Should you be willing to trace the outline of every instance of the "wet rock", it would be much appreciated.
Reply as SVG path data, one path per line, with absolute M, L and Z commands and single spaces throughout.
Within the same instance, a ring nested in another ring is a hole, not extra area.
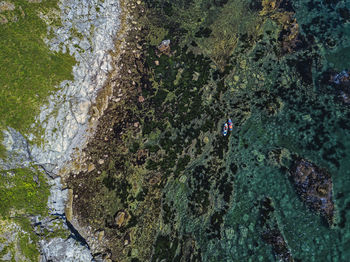
M 143 100 L 145 100 L 143 96 L 139 96 L 138 101 L 141 103 L 145 101 Z
M 280 261 L 286 261 L 290 262 L 294 261 L 290 250 L 284 238 L 282 233 L 279 228 L 276 220 L 274 216 L 274 211 L 275 209 L 272 201 L 269 197 L 265 197 L 261 202 L 260 211 L 260 225 L 262 226 L 263 230 L 261 237 L 267 243 L 271 245 L 274 252 L 279 262 Z
M 332 74 L 330 78 L 330 83 L 334 85 L 335 90 L 339 97 L 344 103 L 349 104 L 350 102 L 350 76 L 349 74 L 350 72 L 346 70 L 344 70 L 341 72 L 336 74 Z
M 170 54 L 170 40 L 163 40 L 159 46 L 158 45 L 158 50 L 162 53 L 168 55 Z
M 149 153 L 145 150 L 140 150 L 137 152 L 137 156 L 136 161 L 137 165 L 143 165 L 146 161 L 148 154 Z
M 115 219 L 115 223 L 118 227 L 118 228 L 122 227 L 125 223 L 128 217 L 128 214 L 124 211 L 119 211 L 115 216 L 114 221 Z
M 88 165 L 88 170 L 86 171 L 90 172 L 94 170 L 95 170 L 95 165 L 91 163 Z
M 334 221 L 334 205 L 332 197 L 332 191 L 333 185 L 331 176 L 326 170 L 319 167 L 307 160 L 303 159 L 299 159 L 294 163 L 294 167 L 290 170 L 290 175 L 294 183 L 296 190 L 300 197 L 306 204 L 309 207 L 313 210 L 321 214 L 328 221 L 329 225 L 332 225 Z
M 103 237 L 104 237 L 105 233 L 102 229 L 101 231 L 98 231 L 97 234 L 98 241 L 102 241 Z
M 68 193 L 65 209 L 65 215 L 67 220 L 70 221 L 72 220 L 73 214 L 73 207 L 72 209 L 73 201 L 73 191 L 72 189 L 68 189 Z

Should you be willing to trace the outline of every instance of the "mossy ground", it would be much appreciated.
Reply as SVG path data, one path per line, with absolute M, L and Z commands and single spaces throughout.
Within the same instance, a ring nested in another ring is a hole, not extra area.
M 16 254 L 20 254 L 28 260 L 25 261 L 37 261 L 39 256 L 37 241 L 39 240 L 39 236 L 34 233 L 30 218 L 34 216 L 47 216 L 47 203 L 49 192 L 49 187 L 47 183 L 45 175 L 38 170 L 31 168 L 22 168 L 24 169 L 19 169 L 4 171 L 0 171 L 0 216 L 2 223 L 2 229 L 0 235 L 7 234 L 16 234 L 13 244 L 19 247 L 11 248 L 8 244 L 1 254 L 4 255 L 10 250 L 13 256 Z M 13 223 L 19 227 L 19 229 L 12 229 L 7 227 Z M 2 242 L 7 240 L 5 238 Z
M 39 17 L 41 13 L 55 13 L 51 11 L 57 8 L 58 1 L 43 1 L 40 3 L 31 3 L 25 0 L 20 0 L 16 1 L 5 1 L 14 4 L 15 10 L 1 12 L 1 15 L 8 18 L 8 22 L 0 25 L 0 113 L 1 117 L 0 124 L 0 131 L 5 129 L 9 126 L 19 131 L 24 134 L 33 133 L 38 135 L 37 141 L 41 141 L 40 134 L 40 129 L 34 130 L 30 128 L 36 115 L 50 93 L 56 89 L 58 84 L 63 80 L 72 79 L 72 67 L 75 63 L 75 59 L 66 54 L 52 52 L 43 40 L 47 35 L 47 24 Z M 53 16 L 51 22 L 55 25 L 59 24 L 59 17 Z M 2 155 L 4 155 L 4 150 L 1 146 Z M 1 141 L 2 131 L 0 137 Z
M 22 212 L 28 215 L 47 215 L 47 211 L 46 207 L 49 190 L 44 174 L 38 171 L 35 171 L 29 168 L 22 168 L 24 169 L 19 169 L 3 171 L 0 172 L 0 215 L 3 217 L 8 217 L 12 210 L 15 214 L 17 211 Z
M 2 131 L 9 127 L 16 129 L 24 135 L 32 133 L 36 136 L 34 142 L 39 143 L 43 141 L 41 137 L 42 131 L 39 124 L 34 129 L 32 125 L 35 117 L 39 112 L 40 107 L 45 103 L 51 92 L 55 91 L 62 80 L 72 79 L 72 67 L 75 63 L 75 59 L 67 54 L 52 52 L 44 42 L 44 38 L 47 37 L 47 25 L 40 17 L 42 13 L 48 15 L 51 26 L 59 26 L 61 19 L 57 16 L 58 10 L 57 1 L 43 1 L 39 3 L 35 3 L 25 0 L 10 1 L 3 1 L 9 7 L 0 11 L 1 20 L 0 27 L 0 140 L 1 143 L 3 139 Z M 22 232 L 18 236 L 18 251 L 14 247 L 13 252 L 20 252 L 29 261 L 37 261 L 39 253 L 37 249 L 38 236 L 34 233 L 29 218 L 33 216 L 44 216 L 48 215 L 46 206 L 49 193 L 49 188 L 44 174 L 35 167 L 10 170 L 0 170 L 0 217 L 9 223 L 14 222 L 21 227 Z M 0 158 L 6 158 L 6 153 L 4 148 L 0 142 Z

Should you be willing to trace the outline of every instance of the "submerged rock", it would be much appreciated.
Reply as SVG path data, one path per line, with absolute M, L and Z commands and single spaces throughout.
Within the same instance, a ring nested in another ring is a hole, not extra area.
M 266 197 L 261 201 L 260 212 L 260 225 L 262 226 L 263 230 L 261 237 L 267 243 L 271 245 L 274 252 L 278 260 L 279 261 L 283 261 L 290 262 L 294 261 L 290 250 L 279 228 L 276 220 L 274 216 L 274 208 L 272 200 L 268 197 Z
M 168 55 L 170 55 L 170 40 L 163 40 L 159 46 L 158 45 L 158 50 L 162 53 Z
M 344 103 L 349 104 L 350 102 L 350 80 L 349 71 L 345 70 L 343 70 L 343 71 L 335 75 L 332 75 L 330 81 L 335 87 L 339 95 L 339 97 Z
M 294 167 L 290 170 L 290 175 L 293 181 L 297 192 L 301 198 L 310 208 L 319 213 L 328 221 L 329 225 L 332 225 L 334 221 L 334 205 L 332 197 L 332 189 L 333 185 L 331 176 L 326 170 L 321 168 L 317 166 L 313 163 L 307 160 L 303 159 L 299 159 L 294 163 Z
M 122 226 L 128 217 L 127 213 L 123 211 L 119 211 L 115 216 L 115 222 L 119 229 Z

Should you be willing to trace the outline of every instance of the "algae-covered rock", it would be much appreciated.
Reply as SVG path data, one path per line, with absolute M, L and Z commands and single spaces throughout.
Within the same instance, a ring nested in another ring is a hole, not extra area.
M 272 246 L 272 248 L 279 262 L 280 261 L 293 262 L 294 260 L 291 253 L 290 249 L 278 225 L 274 216 L 274 211 L 275 209 L 272 201 L 268 196 L 261 201 L 260 212 L 260 222 L 263 229 L 261 236 L 265 242 Z
M 313 163 L 309 161 L 304 159 L 300 159 L 295 162 L 294 166 L 291 170 L 290 174 L 295 186 L 296 190 L 300 196 L 303 201 L 312 209 L 324 216 L 328 222 L 331 227 L 334 222 L 334 218 L 335 208 L 333 200 L 333 184 L 331 175 L 326 170 L 321 168 L 317 166 Z

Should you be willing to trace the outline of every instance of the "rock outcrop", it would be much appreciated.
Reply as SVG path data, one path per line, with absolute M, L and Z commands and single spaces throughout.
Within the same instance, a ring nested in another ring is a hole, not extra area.
M 274 216 L 274 211 L 275 209 L 272 201 L 269 197 L 265 197 L 261 202 L 260 211 L 260 224 L 263 229 L 261 236 L 264 241 L 271 246 L 273 250 L 278 261 L 293 262 L 294 260 L 291 253 L 290 249 L 279 227 L 276 219 Z
M 41 246 L 43 254 L 39 262 L 45 262 L 49 261 L 56 262 L 63 262 L 61 261 L 70 262 L 74 262 L 79 261 L 83 262 L 92 261 L 92 256 L 89 251 L 85 246 L 81 245 L 72 238 L 70 238 L 67 240 L 60 238 L 55 238 L 48 241 L 41 241 Z
M 53 52 L 59 52 L 68 53 L 73 56 L 77 62 L 73 69 L 74 81 L 67 80 L 60 83 L 58 92 L 51 94 L 47 102 L 41 109 L 41 113 L 36 118 L 33 128 L 37 127 L 42 128 L 44 133 L 42 137 L 44 141 L 40 145 L 32 143 L 38 139 L 35 134 L 21 134 L 10 127 L 4 133 L 4 145 L 7 150 L 8 159 L 0 161 L 1 168 L 10 169 L 32 165 L 41 166 L 52 179 L 49 183 L 51 185 L 50 196 L 48 202 L 49 214 L 65 224 L 65 205 L 68 195 L 68 190 L 63 188 L 59 175 L 63 168 L 70 169 L 69 165 L 74 153 L 78 153 L 93 132 L 93 123 L 88 112 L 93 111 L 93 118 L 97 119 L 102 112 L 101 107 L 91 111 L 91 106 L 95 103 L 98 92 L 103 88 L 113 67 L 113 58 L 112 53 L 115 47 L 115 38 L 119 29 L 121 8 L 118 0 L 61 0 L 59 3 L 61 24 L 53 26 L 50 22 L 50 15 L 40 12 L 40 16 L 48 25 L 48 36 L 44 40 Z M 40 243 L 42 254 L 41 261 L 92 261 L 92 256 L 87 246 L 82 245 L 73 238 L 66 240 L 59 237 L 55 237 L 50 240 L 43 239 Z M 39 225 L 46 227 L 45 218 L 37 218 Z M 0 8 L 4 8 L 5 1 L 1 1 Z
M 321 214 L 328 221 L 329 225 L 332 225 L 334 221 L 334 205 L 332 195 L 333 185 L 331 176 L 326 170 L 321 168 L 317 166 L 313 163 L 309 161 L 304 159 L 300 159 L 295 162 L 294 166 L 291 170 L 290 174 L 295 186 L 296 190 L 300 197 L 306 204 L 309 207 L 313 210 Z
M 54 37 L 45 39 L 52 51 L 58 51 L 67 52 L 75 57 L 77 64 L 73 68 L 74 81 L 63 81 L 60 85 L 60 90 L 49 97 L 49 101 L 41 110 L 35 124 L 43 127 L 45 131 L 44 137 L 45 141 L 41 146 L 34 145 L 29 148 L 34 162 L 44 167 L 50 173 L 57 174 L 64 164 L 71 159 L 71 155 L 76 148 L 82 147 L 87 138 L 88 124 L 90 107 L 95 101 L 97 93 L 104 85 L 112 68 L 113 59 L 110 53 L 114 48 L 114 40 L 120 23 L 119 19 L 120 11 L 119 1 L 115 0 L 100 1 L 96 0 L 85 1 L 81 0 L 61 0 L 60 5 L 62 26 L 58 27 L 48 26 L 48 32 L 53 32 Z

